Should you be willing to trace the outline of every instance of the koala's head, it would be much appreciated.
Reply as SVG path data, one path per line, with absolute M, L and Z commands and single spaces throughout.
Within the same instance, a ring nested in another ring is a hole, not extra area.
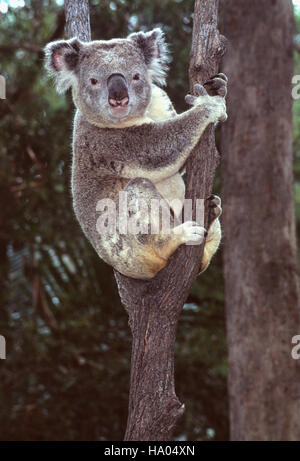
M 140 32 L 131 34 L 125 39 L 116 39 L 105 41 L 82 42 L 75 38 L 70 40 L 51 42 L 45 47 L 46 68 L 55 79 L 57 90 L 61 93 L 72 87 L 73 98 L 76 106 L 90 122 L 102 126 L 111 126 L 125 120 L 135 119 L 144 115 L 151 99 L 151 84 L 156 83 L 163 85 L 165 81 L 165 73 L 167 69 L 167 51 L 163 33 L 159 28 L 146 33 Z

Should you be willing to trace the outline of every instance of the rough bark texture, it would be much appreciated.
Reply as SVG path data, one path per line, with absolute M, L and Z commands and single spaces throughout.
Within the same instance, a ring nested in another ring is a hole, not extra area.
M 222 132 L 222 174 L 223 224 L 226 240 L 224 246 L 224 262 L 229 360 L 229 381 L 231 436 L 233 440 L 300 440 L 300 363 L 291 358 L 291 337 L 299 332 L 299 300 L 293 188 L 292 115 L 291 80 L 293 73 L 293 9 L 291 0 L 227 0 L 223 5 L 224 32 L 230 43 L 223 70 L 229 77 L 228 107 L 229 119 Z
M 133 334 L 129 411 L 125 440 L 170 440 L 175 423 L 183 413 L 184 407 L 177 398 L 174 387 L 174 346 L 178 319 L 184 302 L 199 271 L 202 252 L 202 247 L 181 246 L 171 258 L 168 265 L 152 281 L 144 282 L 127 278 L 116 272 L 115 275 L 121 299 L 129 315 L 129 323 Z M 196 81 L 203 82 L 217 72 L 219 59 L 224 51 L 224 42 L 216 29 L 218 0 L 196 0 L 190 72 L 191 88 Z M 187 163 L 187 198 L 206 198 L 211 192 L 214 175 L 218 160 L 215 145 L 213 128 L 209 127 Z
M 75 1 L 69 0 L 65 0 L 65 7 L 66 25 L 65 30 L 68 38 L 76 37 L 83 41 L 90 41 L 91 39 L 90 19 L 89 10 L 89 4 L 88 0 L 81 0 Z

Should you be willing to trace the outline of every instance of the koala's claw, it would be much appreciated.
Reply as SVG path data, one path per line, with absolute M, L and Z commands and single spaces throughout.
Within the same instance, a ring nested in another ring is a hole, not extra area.
M 222 214 L 221 201 L 220 197 L 216 196 L 217 195 L 211 194 L 207 199 L 209 203 L 208 205 L 209 209 L 209 220 L 208 218 L 209 224 L 209 228 L 213 222 Z
M 208 92 L 211 96 L 218 96 L 225 97 L 227 93 L 227 82 L 228 80 L 225 74 L 217 74 L 217 75 L 213 77 L 206 82 L 205 81 L 204 85 Z
M 215 75 L 210 78 L 210 80 L 216 78 L 220 78 L 224 80 L 225 80 L 226 84 L 228 81 L 228 77 L 223 73 L 219 73 Z
M 209 201 L 209 207 L 214 207 L 219 206 L 221 205 L 221 201 L 220 197 L 216 196 L 218 195 L 211 194 L 208 198 L 207 200 Z

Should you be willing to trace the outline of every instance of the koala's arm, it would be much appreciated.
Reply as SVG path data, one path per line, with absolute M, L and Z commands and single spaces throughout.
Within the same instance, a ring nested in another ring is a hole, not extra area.
M 182 167 L 207 126 L 218 121 L 226 119 L 225 98 L 218 96 L 211 96 L 207 95 L 196 98 L 194 107 L 184 113 L 164 121 L 153 122 L 121 129 L 98 128 L 90 124 L 80 117 L 75 122 L 75 150 L 82 152 L 83 157 L 90 157 L 95 175 L 101 168 L 101 175 L 106 170 L 108 174 L 129 179 L 144 177 L 156 183 L 176 174 Z
M 219 96 L 212 97 L 207 95 L 197 98 L 196 106 L 182 114 L 175 116 L 168 120 L 156 122 L 128 129 L 128 136 L 126 136 L 126 148 L 130 153 L 130 157 L 124 160 L 124 166 L 121 173 L 122 176 L 128 178 L 143 177 L 158 182 L 175 174 L 181 169 L 204 131 L 209 124 L 226 119 L 225 99 Z

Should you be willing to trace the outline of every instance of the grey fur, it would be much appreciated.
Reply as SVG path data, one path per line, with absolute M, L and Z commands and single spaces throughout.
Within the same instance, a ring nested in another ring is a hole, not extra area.
M 162 31 L 155 29 L 150 32 L 133 34 L 127 38 L 83 43 L 76 39 L 49 43 L 45 49 L 46 67 L 55 79 L 58 91 L 62 92 L 71 86 L 74 102 L 77 109 L 74 122 L 73 143 L 72 187 L 75 214 L 84 232 L 102 259 L 125 275 L 136 278 L 149 279 L 165 266 L 169 257 L 179 245 L 190 240 L 203 240 L 202 228 L 195 223 L 186 223 L 180 226 L 179 234 L 174 233 L 153 235 L 146 233 L 142 235 L 122 234 L 117 231 L 114 235 L 100 235 L 95 226 L 100 213 L 96 209 L 99 200 L 110 198 L 118 206 L 119 191 L 126 190 L 133 200 L 143 197 L 149 205 L 152 198 L 164 200 L 167 206 L 169 198 L 165 192 L 171 181 L 184 197 L 184 183 L 179 172 L 208 124 L 226 119 L 225 99 L 218 94 L 225 94 L 226 82 L 211 86 L 216 96 L 209 96 L 202 86 L 195 89 L 201 96 L 190 99 L 194 107 L 178 116 L 165 92 L 156 88 L 155 83 L 164 83 L 167 59 L 166 48 Z M 123 75 L 127 84 L 129 104 L 121 110 L 109 107 L 107 80 L 114 73 Z M 138 82 L 133 79 L 135 74 L 139 75 Z M 215 240 L 221 238 L 219 233 Z

